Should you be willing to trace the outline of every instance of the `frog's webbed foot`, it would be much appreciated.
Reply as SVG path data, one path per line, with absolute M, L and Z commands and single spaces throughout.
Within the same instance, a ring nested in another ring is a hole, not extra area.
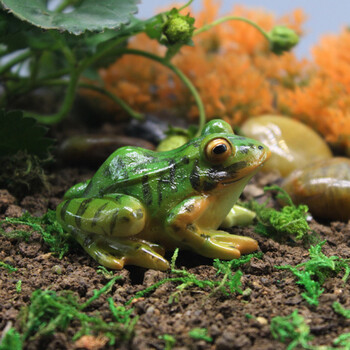
M 150 243 L 144 240 L 131 238 L 110 238 L 94 236 L 88 237 L 84 234 L 76 230 L 73 234 L 88 254 L 102 265 L 112 269 L 122 269 L 126 265 L 133 265 L 165 271 L 169 268 L 169 263 L 163 256 L 165 252 L 163 248 L 159 245 Z
M 202 228 L 198 222 L 206 212 L 209 203 L 205 197 L 193 197 L 184 201 L 173 210 L 167 221 L 169 235 L 181 245 L 186 246 L 204 256 L 211 258 L 216 258 L 228 260 L 239 258 L 243 254 L 254 252 L 258 249 L 258 243 L 252 238 L 230 234 L 226 232 L 212 229 Z

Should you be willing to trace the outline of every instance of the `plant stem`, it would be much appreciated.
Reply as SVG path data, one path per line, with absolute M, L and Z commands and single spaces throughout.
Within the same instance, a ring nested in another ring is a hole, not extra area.
M 246 18 L 234 16 L 226 16 L 221 18 L 198 29 L 194 31 L 193 36 L 194 36 L 208 30 L 217 25 L 227 21 L 233 20 L 242 21 L 247 23 L 251 25 L 255 28 L 269 41 L 269 37 L 266 31 L 264 30 L 258 25 L 254 22 Z
M 1 67 L 0 68 L 0 75 L 4 74 L 5 72 L 9 70 L 14 66 L 19 63 L 27 59 L 32 55 L 31 51 L 26 51 L 21 54 L 18 55 L 14 58 L 5 64 Z
M 60 122 L 68 113 L 74 101 L 76 88 L 77 88 L 78 80 L 80 76 L 80 69 L 76 69 L 72 71 L 68 85 L 68 86 L 64 100 L 60 110 L 56 114 L 52 115 L 39 115 L 28 112 L 25 112 L 24 115 L 36 118 L 39 123 L 48 124 L 54 124 Z
M 113 41 L 102 50 L 98 52 L 94 55 L 85 59 L 76 67 L 74 67 L 73 62 L 75 61 L 74 57 L 69 57 L 71 52 L 72 51 L 64 51 L 65 56 L 71 64 L 70 79 L 64 100 L 61 108 L 56 114 L 52 115 L 38 115 L 31 113 L 25 113 L 26 116 L 30 116 L 36 118 L 40 123 L 47 124 L 54 124 L 60 122 L 68 113 L 74 101 L 75 93 L 81 73 L 89 66 L 106 54 L 117 45 L 128 37 L 120 37 Z
M 126 54 L 130 54 L 142 56 L 151 59 L 160 63 L 172 70 L 188 88 L 191 92 L 196 102 L 199 112 L 199 128 L 196 137 L 200 134 L 204 126 L 206 119 L 204 106 L 200 96 L 197 90 L 190 80 L 189 80 L 185 74 L 170 62 L 164 58 L 151 53 L 140 50 L 132 49 L 123 49 L 120 53 Z
M 91 84 L 86 83 L 82 83 L 78 82 L 78 87 L 92 90 L 96 91 L 108 97 L 117 104 L 119 104 L 122 109 L 132 117 L 139 120 L 143 120 L 143 114 L 135 111 L 122 99 L 111 92 L 102 87 Z M 46 80 L 42 80 L 38 81 L 35 87 L 44 86 L 65 86 L 69 85 L 69 80 L 57 79 L 48 79 Z
M 189 1 L 179 8 L 178 11 L 180 11 L 184 9 L 190 5 L 193 1 L 194 0 L 189 0 Z

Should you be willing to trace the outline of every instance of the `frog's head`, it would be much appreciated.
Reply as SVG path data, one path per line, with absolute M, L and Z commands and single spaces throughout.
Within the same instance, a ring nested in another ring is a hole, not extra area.
M 246 183 L 256 172 L 259 167 L 269 158 L 270 154 L 268 147 L 255 140 L 240 136 L 234 134 L 230 125 L 222 120 L 213 120 L 206 124 L 199 138 L 200 143 L 199 148 L 200 156 L 190 176 L 191 182 L 193 187 L 199 190 L 209 191 L 218 188 L 225 187 L 230 184 L 236 183 L 244 179 Z

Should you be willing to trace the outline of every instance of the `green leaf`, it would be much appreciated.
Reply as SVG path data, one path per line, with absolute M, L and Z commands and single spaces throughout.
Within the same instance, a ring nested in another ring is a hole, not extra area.
M 51 32 L 45 32 L 38 28 L 33 26 L 28 23 L 22 21 L 10 14 L 0 10 L 0 42 L 6 46 L 9 52 L 27 48 L 31 47 L 34 49 L 49 49 L 51 50 L 59 48 L 55 38 L 51 34 Z
M 121 25 L 129 22 L 131 15 L 137 12 L 137 5 L 140 0 L 105 0 L 101 1 L 91 0 L 86 0 L 80 1 L 73 7 L 71 12 L 60 12 L 50 11 L 47 7 L 47 0 L 0 0 L 0 2 L 8 11 L 13 13 L 17 17 L 24 21 L 28 22 L 35 26 L 45 29 L 56 29 L 62 31 L 67 31 L 73 34 L 78 35 L 86 31 L 96 31 L 100 32 L 106 29 L 119 29 Z
M 32 118 L 23 117 L 23 113 L 20 111 L 5 112 L 4 110 L 0 110 L 0 156 L 12 155 L 21 150 L 25 150 L 30 154 L 41 156 L 45 156 L 48 152 L 48 148 L 53 144 L 54 140 L 43 136 L 46 134 L 47 128 L 37 124 L 36 120 Z
M 6 334 L 4 334 L 1 340 L 0 346 L 0 350 L 9 350 L 7 349 L 16 350 L 22 350 L 23 348 L 23 342 L 21 336 L 15 328 L 10 328 Z

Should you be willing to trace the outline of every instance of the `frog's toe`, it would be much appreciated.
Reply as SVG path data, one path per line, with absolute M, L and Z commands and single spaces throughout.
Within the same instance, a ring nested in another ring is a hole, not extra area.
M 93 244 L 88 247 L 90 248 L 85 248 L 85 249 L 89 254 L 92 258 L 93 258 L 100 264 L 108 268 L 112 269 L 121 270 L 124 266 L 126 262 L 125 256 L 120 258 L 115 256 L 106 250 L 98 246 L 97 244 L 93 243 Z
M 234 235 L 225 233 L 212 237 L 212 238 L 225 245 L 226 244 L 235 248 L 239 250 L 241 254 L 248 254 L 258 250 L 259 247 L 257 241 L 249 237 Z
M 147 246 L 143 246 L 133 253 L 131 253 L 125 257 L 126 264 L 129 264 L 139 266 L 146 268 L 154 269 L 164 271 L 170 269 L 170 264 L 164 257 L 153 250 L 148 248 Z
M 200 253 L 208 257 L 222 259 L 227 260 L 236 259 L 240 258 L 241 254 L 245 254 L 253 252 L 258 249 L 258 244 L 255 240 L 248 237 L 233 235 L 225 233 L 217 233 L 210 236 L 200 251 Z

